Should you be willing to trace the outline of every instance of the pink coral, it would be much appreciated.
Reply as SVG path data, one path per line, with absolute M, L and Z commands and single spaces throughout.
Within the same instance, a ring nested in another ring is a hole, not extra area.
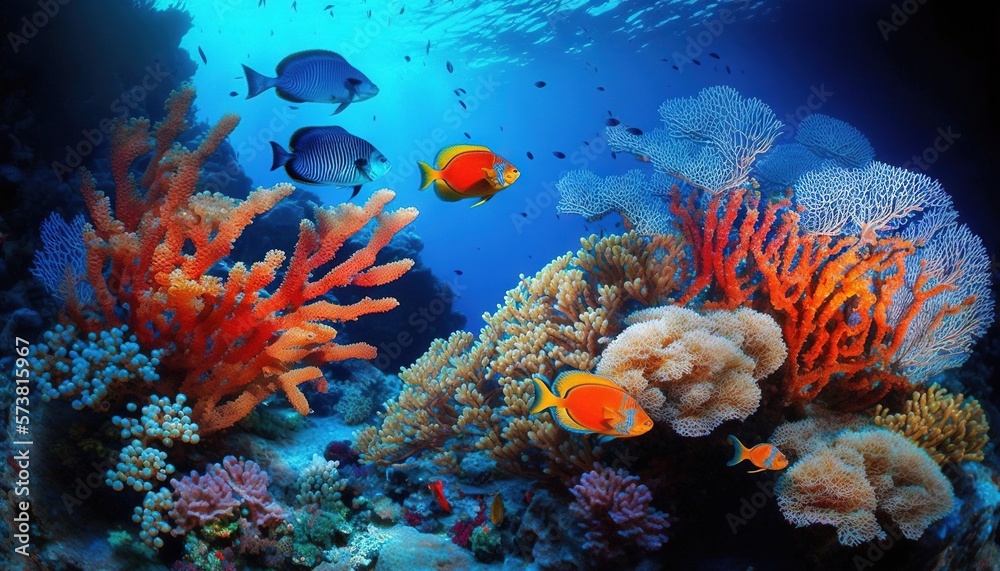
M 587 530 L 583 547 L 593 555 L 611 561 L 623 561 L 632 546 L 646 551 L 658 550 L 668 539 L 663 531 L 669 527 L 668 515 L 651 507 L 652 494 L 648 488 L 639 482 L 639 478 L 622 469 L 615 470 L 595 463 L 593 471 L 583 474 L 576 485 L 570 490 L 575 499 L 568 509 L 581 520 L 580 526 Z
M 169 514 L 176 524 L 171 534 L 179 535 L 221 519 L 232 517 L 240 502 L 234 497 L 225 472 L 216 464 L 209 467 L 204 475 L 194 471 L 180 480 L 172 479 L 171 484 L 174 489 L 174 502 Z
M 270 481 L 268 475 L 253 461 L 241 461 L 232 456 L 223 458 L 223 465 L 213 464 L 207 467 L 205 474 L 194 472 L 180 480 L 172 479 L 171 484 L 174 489 L 174 506 L 168 513 L 177 525 L 171 533 L 179 535 L 219 520 L 231 518 L 238 514 L 241 505 L 247 508 L 249 522 L 261 528 L 271 527 L 284 520 L 286 514 L 283 508 L 275 502 L 267 488 Z

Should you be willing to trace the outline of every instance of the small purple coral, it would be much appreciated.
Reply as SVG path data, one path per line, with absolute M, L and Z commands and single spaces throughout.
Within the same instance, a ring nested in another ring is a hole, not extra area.
M 171 484 L 174 490 L 174 500 L 172 509 L 168 513 L 176 524 L 172 533 L 178 536 L 193 529 L 205 526 L 212 522 L 232 516 L 241 503 L 233 496 L 233 488 L 229 485 L 227 474 L 216 464 L 209 467 L 205 474 L 200 474 L 194 471 L 180 480 L 172 479 Z
M 668 540 L 664 530 L 669 527 L 668 515 L 651 507 L 652 494 L 648 488 L 639 482 L 639 478 L 622 469 L 615 470 L 595 463 L 594 470 L 582 475 L 579 482 L 569 490 L 575 498 L 569 507 L 570 511 L 581 520 L 580 526 L 586 529 L 584 548 L 593 555 L 609 560 L 619 560 L 627 555 L 629 547 L 638 547 L 645 551 L 653 551 L 658 549 Z

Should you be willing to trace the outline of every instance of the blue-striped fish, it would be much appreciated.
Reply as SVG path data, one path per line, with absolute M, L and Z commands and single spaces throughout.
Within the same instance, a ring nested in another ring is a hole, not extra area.
M 369 99 L 379 92 L 378 87 L 360 71 L 351 65 L 340 55 L 331 51 L 321 50 L 309 50 L 292 54 L 283 59 L 276 68 L 277 77 L 273 78 L 265 76 L 243 65 L 248 85 L 247 99 L 254 97 L 267 90 L 274 87 L 278 96 L 288 101 L 301 102 L 340 103 L 334 114 L 341 112 L 351 103 Z
M 354 187 L 351 199 L 358 194 L 362 184 L 376 180 L 386 174 L 392 168 L 388 159 L 369 142 L 351 134 L 339 126 L 323 127 L 304 127 L 294 132 L 289 142 L 290 153 L 277 143 L 272 141 L 273 159 L 271 170 L 284 166 L 289 176 L 296 181 L 311 184 L 329 184 Z

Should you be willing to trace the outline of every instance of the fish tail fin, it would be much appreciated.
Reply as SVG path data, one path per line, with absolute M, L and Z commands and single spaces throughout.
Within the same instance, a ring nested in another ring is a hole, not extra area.
M 420 186 L 420 190 L 424 190 L 430 186 L 434 181 L 440 179 L 440 171 L 436 170 L 428 164 L 424 162 L 418 161 L 418 165 L 420 172 L 421 179 Z
M 277 79 L 265 76 L 253 70 L 244 64 L 243 67 L 248 85 L 247 99 L 252 98 L 269 89 L 276 86 Z
M 530 410 L 530 414 L 536 414 L 551 407 L 559 405 L 560 399 L 554 395 L 547 385 L 537 377 L 532 378 L 535 389 L 535 395 L 534 402 Z
M 746 454 L 747 450 L 737 437 L 731 434 L 727 436 L 734 447 L 734 457 L 726 464 L 729 466 L 733 466 L 746 459 Z
M 273 153 L 272 165 L 270 170 L 275 170 L 283 166 L 291 159 L 293 155 L 287 151 L 279 144 L 276 142 L 272 141 L 270 142 Z

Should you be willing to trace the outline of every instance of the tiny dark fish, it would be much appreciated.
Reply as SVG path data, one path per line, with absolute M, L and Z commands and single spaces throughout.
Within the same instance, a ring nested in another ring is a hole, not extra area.
M 618 228 L 622 225 L 621 224 L 620 222 L 616 222 L 614 226 L 617 228 Z
M 527 218 L 528 216 L 526 212 L 521 212 L 522 217 L 523 217 Z
M 533 259 L 533 256 L 532 255 L 528 255 L 529 260 L 530 259 Z
M 273 38 L 274 34 L 274 31 L 272 30 L 271 29 L 270 34 Z
M 534 85 L 539 88 L 542 88 L 546 86 L 546 82 L 542 81 L 536 81 Z
M 466 91 L 464 88 L 463 88 L 459 88 L 459 90 L 463 95 L 468 93 Z
M 613 116 L 612 112 L 610 110 L 606 111 L 608 112 L 609 117 Z
M 729 65 L 727 65 L 725 66 L 727 73 L 727 74 L 731 74 L 731 69 Z
M 471 135 L 467 132 L 464 132 L 464 136 L 469 139 L 471 139 Z
M 459 100 L 459 104 L 464 108 L 462 109 L 467 109 L 467 105 L 464 102 L 464 101 Z
M 679 72 L 679 67 L 676 65 L 672 65 L 671 67 L 675 70 L 678 70 Z
M 583 145 L 585 146 L 589 146 L 589 141 L 583 141 Z
M 615 151 L 612 151 L 611 154 L 612 159 L 616 159 L 617 156 Z
M 670 60 L 665 58 L 660 58 L 661 59 L 658 61 L 667 62 L 669 63 Z
M 259 0 L 258 5 L 258 7 L 266 6 L 266 0 Z
M 411 61 L 411 57 L 407 55 L 408 56 L 404 56 L 404 60 L 407 62 L 409 62 Z
M 605 88 L 601 86 L 598 86 L 597 89 L 599 91 L 605 91 Z
M 594 70 L 596 74 L 598 71 L 598 69 L 595 65 Z
M 376 120 L 376 116 L 374 114 L 373 116 L 373 122 L 377 121 Z
M 463 271 L 461 270 L 457 270 L 457 269 L 453 272 L 457 275 L 463 275 Z
M 454 68 L 451 62 L 450 61 L 446 61 L 446 67 L 449 73 L 453 73 Z
M 235 76 L 234 79 L 242 79 L 245 77 L 241 76 Z
M 372 15 L 372 11 L 370 10 L 368 10 L 367 13 L 367 18 L 370 19 Z
M 716 59 L 721 59 L 719 55 L 718 54 L 710 51 L 708 55 Z
M 533 160 L 533 155 L 529 150 L 526 154 L 528 159 L 531 160 Z
M 554 151 L 553 154 L 556 157 L 560 159 L 565 159 L 566 157 L 566 155 L 562 152 L 558 151 Z
M 633 135 L 639 136 L 643 135 L 643 131 L 641 129 L 633 127 L 630 127 L 626 129 L 627 132 Z
M 232 97 L 236 97 L 238 94 L 237 92 L 233 91 L 232 91 L 228 94 Z
M 429 40 L 428 39 L 425 50 L 425 55 L 429 54 L 429 50 L 431 45 L 431 41 Z
M 332 4 L 324 7 L 324 11 L 327 11 L 333 9 L 334 6 Z
M 699 60 L 691 58 L 693 59 L 691 61 L 695 64 L 700 66 L 701 64 L 701 62 Z
M 291 6 L 293 10 L 293 11 L 297 12 L 297 1 L 293 1 L 292 5 Z
M 454 89 L 453 92 L 456 96 L 460 96 L 461 94 L 459 90 L 458 89 Z
M 616 126 L 620 124 L 620 121 L 614 118 L 610 118 L 606 120 L 606 125 L 611 126 Z
M 202 46 L 198 46 L 198 52 L 201 58 L 206 65 L 207 63 L 207 58 L 205 53 L 201 47 Z
M 293 110 L 298 110 L 299 108 L 298 106 L 290 105 L 289 104 L 289 108 Z
M 405 6 L 403 7 L 401 7 L 399 14 L 401 15 L 403 14 L 405 10 Z
M 499 127 L 502 133 L 504 131 L 503 127 L 501 124 Z

